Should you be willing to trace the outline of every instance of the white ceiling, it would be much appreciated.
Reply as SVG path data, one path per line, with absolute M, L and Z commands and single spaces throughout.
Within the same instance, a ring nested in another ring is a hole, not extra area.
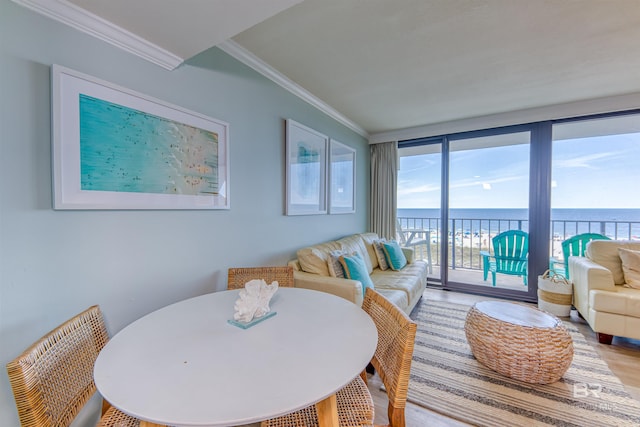
M 122 28 L 184 60 L 232 36 L 232 46 L 238 46 L 271 70 L 271 75 L 278 73 L 329 106 L 349 122 L 371 134 L 489 115 L 619 95 L 640 93 L 640 0 L 304 0 L 110 0 L 69 0 L 74 4 Z M 63 0 L 13 0 L 19 3 L 69 3 Z
M 129 0 L 68 0 L 69 2 L 137 35 L 142 38 L 175 54 L 184 59 L 191 57 L 288 8 L 303 0 Z

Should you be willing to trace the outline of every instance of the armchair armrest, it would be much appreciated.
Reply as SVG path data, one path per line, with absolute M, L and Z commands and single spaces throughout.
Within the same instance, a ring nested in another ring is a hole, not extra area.
M 319 275 L 300 271 L 294 271 L 294 286 L 300 288 L 315 290 L 330 293 L 348 300 L 361 307 L 363 300 L 363 289 L 360 281 L 343 278 L 339 278 Z
M 591 319 L 589 303 L 591 290 L 597 290 L 616 291 L 612 273 L 606 268 L 585 257 L 570 256 L 568 261 L 569 275 L 573 283 L 573 287 L 574 299 L 573 304 L 582 316 L 586 319 Z
M 484 257 L 491 257 L 491 254 L 489 252 L 485 251 L 480 251 L 480 255 Z
M 583 289 L 587 291 L 597 289 L 601 290 L 616 291 L 612 273 L 606 268 L 585 257 L 569 256 L 569 273 L 571 278 L 574 283 L 574 287 L 578 289 Z
M 407 260 L 407 263 L 413 263 L 415 259 L 415 253 L 414 248 L 410 247 L 401 247 L 401 249 Z

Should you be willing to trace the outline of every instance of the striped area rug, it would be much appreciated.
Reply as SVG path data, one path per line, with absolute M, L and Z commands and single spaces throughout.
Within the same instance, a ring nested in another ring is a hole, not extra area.
M 636 426 L 640 426 L 640 403 L 632 398 L 624 389 L 622 384 L 583 336 L 570 322 L 565 322 L 572 336 L 574 344 L 574 357 L 572 365 L 560 381 L 546 385 L 532 385 L 508 378 L 485 367 L 474 359 L 465 337 L 464 324 L 469 306 L 429 300 L 421 302 L 418 309 L 411 316 L 418 324 L 408 397 L 411 402 L 447 416 L 473 425 L 510 427 L 517 426 Z

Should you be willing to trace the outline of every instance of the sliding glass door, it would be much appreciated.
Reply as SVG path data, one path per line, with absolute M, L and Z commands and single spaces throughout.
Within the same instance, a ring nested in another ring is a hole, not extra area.
M 528 273 L 530 153 L 531 132 L 527 131 L 473 135 L 454 139 L 449 142 L 448 177 L 448 245 L 447 252 L 449 256 L 446 286 L 450 288 L 467 289 L 471 287 L 486 287 L 482 292 L 490 293 L 499 288 L 526 293 L 528 289 Z
M 537 300 L 537 277 L 551 267 L 566 274 L 566 257 L 561 244 L 576 235 L 598 234 L 597 238 L 640 240 L 640 199 L 637 187 L 640 175 L 640 110 L 627 112 L 542 122 L 403 141 L 399 142 L 400 164 L 398 195 L 398 218 L 407 244 L 420 242 L 421 258 L 430 261 L 430 284 L 440 283 L 444 288 L 530 301 Z
M 441 189 L 442 163 L 442 146 L 440 138 L 429 143 L 400 149 L 400 164 L 398 194 L 398 237 L 401 245 L 413 248 L 415 257 L 428 263 L 428 279 L 439 283 L 442 262 L 441 253 L 441 207 L 442 193 Z
M 399 239 L 416 245 L 418 257 L 430 262 L 429 282 L 448 289 L 531 301 L 535 300 L 536 287 L 529 284 L 538 270 L 548 264 L 548 212 L 545 218 L 545 205 L 538 200 L 548 198 L 548 194 L 538 182 L 539 175 L 545 172 L 536 166 L 545 163 L 544 158 L 551 148 L 534 149 L 533 141 L 540 138 L 543 127 L 532 125 L 520 125 L 509 127 L 448 135 L 440 137 L 403 141 L 399 144 L 400 162 L 398 197 Z M 544 235 L 542 244 L 530 235 L 531 224 Z M 421 236 L 419 243 L 404 236 Z M 531 247 L 537 248 L 531 258 Z M 530 173 L 536 167 L 536 174 Z
M 640 240 L 640 167 L 640 115 L 634 114 L 558 123 L 553 125 L 553 143 L 551 196 L 551 221 L 550 250 L 555 261 L 553 265 L 558 272 L 567 275 L 566 256 L 576 254 L 564 253 L 562 243 L 577 236 L 590 240 L 594 238 L 626 240 Z

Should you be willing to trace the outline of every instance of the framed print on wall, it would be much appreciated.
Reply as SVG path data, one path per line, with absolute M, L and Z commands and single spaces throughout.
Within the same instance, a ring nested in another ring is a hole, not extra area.
M 304 215 L 327 214 L 327 204 L 326 197 L 328 137 L 291 119 L 286 119 L 286 215 Z
M 329 213 L 334 214 L 355 213 L 355 205 L 356 150 L 331 138 L 330 142 L 329 167 Z
M 229 209 L 229 183 L 228 124 L 54 64 L 52 68 L 53 160 L 54 209 Z

